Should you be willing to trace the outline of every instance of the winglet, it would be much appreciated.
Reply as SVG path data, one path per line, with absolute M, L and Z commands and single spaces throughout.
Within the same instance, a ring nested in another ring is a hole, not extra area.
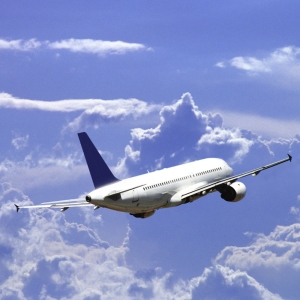
M 86 132 L 82 132 L 77 134 L 78 135 L 84 154 L 94 185 L 96 189 L 105 185 L 118 181 L 118 180 L 112 173 L 108 167 L 98 151 L 90 139 Z
M 288 154 L 289 159 L 290 163 L 292 160 L 292 156 Z
M 18 213 L 19 210 L 21 208 L 16 204 L 14 204 Z

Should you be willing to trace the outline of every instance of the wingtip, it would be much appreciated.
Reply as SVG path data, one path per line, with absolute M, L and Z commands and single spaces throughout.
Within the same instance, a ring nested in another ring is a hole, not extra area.
M 18 213 L 19 210 L 21 208 L 16 204 L 14 204 Z
M 292 160 L 292 156 L 288 154 L 289 159 L 290 163 Z

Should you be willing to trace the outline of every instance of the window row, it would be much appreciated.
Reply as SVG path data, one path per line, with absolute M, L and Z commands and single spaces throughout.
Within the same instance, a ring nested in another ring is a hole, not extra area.
M 185 176 L 183 177 L 171 180 L 159 183 L 144 187 L 144 188 L 142 189 L 147 190 L 158 187 L 173 183 L 188 179 L 189 178 L 191 178 L 195 176 L 199 176 L 213 172 L 219 171 L 223 169 L 220 167 L 218 168 L 212 169 L 205 171 L 197 173 L 194 175 Z

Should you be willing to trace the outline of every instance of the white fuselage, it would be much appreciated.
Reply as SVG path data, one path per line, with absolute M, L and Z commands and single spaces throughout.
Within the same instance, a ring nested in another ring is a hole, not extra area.
M 92 191 L 89 195 L 91 199 L 91 203 L 97 206 L 125 212 L 136 213 L 149 212 L 159 208 L 165 208 L 179 205 L 184 202 L 176 201 L 177 194 L 188 188 L 197 188 L 220 179 L 226 178 L 232 175 L 233 171 L 224 160 L 213 158 L 208 158 L 161 170 L 141 175 L 110 184 Z M 200 195 L 193 198 L 191 202 L 202 196 Z

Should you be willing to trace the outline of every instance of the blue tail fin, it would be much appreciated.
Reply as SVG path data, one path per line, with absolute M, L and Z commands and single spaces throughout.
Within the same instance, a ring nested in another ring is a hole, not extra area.
M 96 189 L 105 185 L 118 181 L 112 173 L 108 167 L 98 151 L 92 142 L 89 137 L 85 132 L 78 133 L 78 134 L 78 135 L 85 158 L 92 178 L 94 185 Z

